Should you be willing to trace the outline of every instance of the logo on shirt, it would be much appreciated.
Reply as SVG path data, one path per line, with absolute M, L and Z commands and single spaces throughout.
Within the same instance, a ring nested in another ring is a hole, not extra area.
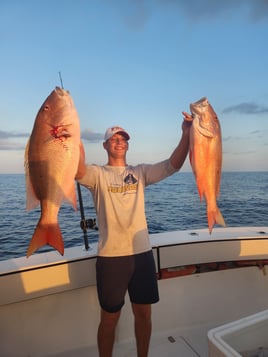
M 135 192 L 137 191 L 138 184 L 138 180 L 136 179 L 132 173 L 128 173 L 123 180 L 122 182 L 121 180 L 121 185 L 113 185 L 108 187 L 108 191 L 114 193 L 118 193 Z
M 124 179 L 124 183 L 128 184 L 128 185 L 137 183 L 137 179 L 132 175 L 134 174 L 129 173 Z

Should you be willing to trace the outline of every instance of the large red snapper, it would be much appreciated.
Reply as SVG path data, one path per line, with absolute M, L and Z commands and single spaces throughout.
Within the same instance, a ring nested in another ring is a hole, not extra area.
M 207 206 L 207 215 L 209 231 L 211 233 L 215 223 L 225 226 L 224 219 L 217 205 L 217 199 L 220 193 L 220 187 L 222 160 L 222 144 L 220 123 L 216 114 L 206 97 L 194 103 L 190 104 L 190 109 L 192 114 L 193 120 L 190 132 L 190 152 L 189 152 L 192 169 L 195 177 L 200 199 L 205 198 Z
M 58 212 L 61 205 L 64 200 L 69 201 L 76 210 L 75 178 L 78 166 L 80 150 L 80 127 L 78 115 L 69 92 L 56 86 L 41 107 L 36 117 L 31 135 L 28 142 L 25 152 L 25 163 L 26 183 L 27 201 L 26 208 L 29 210 L 35 207 L 40 203 L 41 209 L 41 215 L 28 248 L 27 258 L 39 248 L 47 244 L 55 248 L 63 255 L 64 251 L 64 244 L 58 221 Z

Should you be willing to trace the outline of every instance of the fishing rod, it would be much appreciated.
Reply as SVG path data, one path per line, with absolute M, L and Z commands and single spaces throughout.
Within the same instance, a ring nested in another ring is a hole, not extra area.
M 89 245 L 88 241 L 87 228 L 94 228 L 96 223 L 96 221 L 94 220 L 86 220 L 85 217 L 83 201 L 82 197 L 81 188 L 79 182 L 76 182 L 77 186 L 78 197 L 79 201 L 80 213 L 81 217 L 80 226 L 83 231 L 84 240 L 85 250 L 89 250 Z M 59 72 L 59 77 L 61 85 L 61 88 L 64 89 L 63 82 L 60 70 Z M 91 225 L 89 224 L 92 223 Z
M 87 221 L 85 218 L 84 208 L 82 196 L 81 192 L 81 188 L 79 182 L 77 182 L 77 188 L 78 196 L 79 200 L 80 212 L 81 217 L 80 226 L 83 231 L 84 240 L 85 250 L 89 250 L 88 236 L 87 233 Z
M 62 78 L 60 70 L 58 73 L 59 73 L 59 77 L 61 85 L 61 88 L 64 89 Z

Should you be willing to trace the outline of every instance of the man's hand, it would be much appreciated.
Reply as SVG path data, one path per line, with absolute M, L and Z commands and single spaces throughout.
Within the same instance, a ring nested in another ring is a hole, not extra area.
M 191 115 L 186 112 L 182 112 L 183 116 L 184 116 L 182 124 L 182 130 L 184 134 L 188 134 L 189 135 L 191 125 L 192 125 L 193 118 L 192 115 Z
M 184 116 L 184 120 L 190 122 L 194 121 L 193 120 L 192 114 L 191 116 L 190 114 L 186 112 L 182 112 L 183 116 Z

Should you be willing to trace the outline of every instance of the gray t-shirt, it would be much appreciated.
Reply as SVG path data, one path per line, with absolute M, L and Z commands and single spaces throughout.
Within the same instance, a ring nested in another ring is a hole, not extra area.
M 98 255 L 110 257 L 117 256 L 126 256 L 145 252 L 151 250 L 145 214 L 144 195 L 144 188 L 149 185 L 160 181 L 174 173 L 176 171 L 172 166 L 169 160 L 165 160 L 156 164 L 142 164 L 135 166 L 129 166 L 121 167 L 105 165 L 104 166 L 92 165 L 87 165 L 86 173 L 83 178 L 79 180 L 80 184 L 88 188 L 92 194 L 98 219 L 99 232 Z

